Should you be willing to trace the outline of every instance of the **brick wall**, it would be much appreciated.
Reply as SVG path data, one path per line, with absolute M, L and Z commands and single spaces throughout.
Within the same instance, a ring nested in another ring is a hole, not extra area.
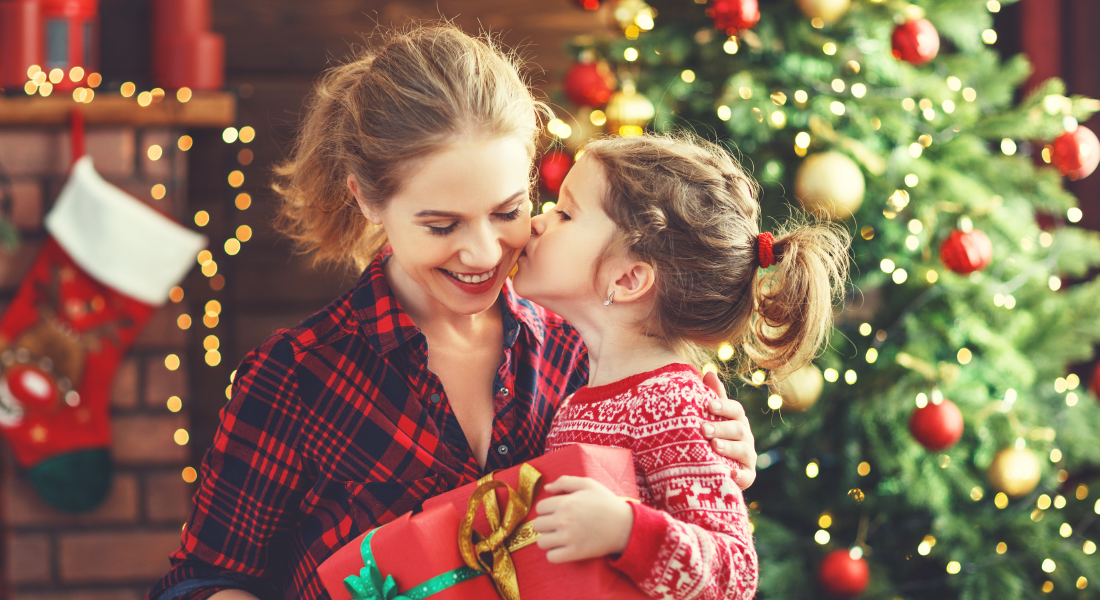
M 193 462 L 191 448 L 176 444 L 172 436 L 179 429 L 189 429 L 189 376 L 187 351 L 190 333 L 177 327 L 177 317 L 189 310 L 189 298 L 170 304 L 158 310 L 118 370 L 112 395 L 113 454 L 117 466 L 112 490 L 103 504 L 91 513 L 73 517 L 45 506 L 16 466 L 8 448 L 0 449 L 0 531 L 3 537 L 3 597 L 15 600 L 134 600 L 142 597 L 152 583 L 168 570 L 168 554 L 178 547 L 181 529 L 189 510 L 193 486 L 182 479 L 182 469 Z M 70 158 L 67 132 L 38 128 L 0 128 L 0 166 L 12 180 L 11 219 L 20 231 L 20 246 L 14 250 L 0 249 L 0 307 L 8 304 L 46 236 L 41 222 L 60 190 Z M 187 156 L 174 143 L 183 132 L 164 129 L 88 128 L 86 147 L 103 177 L 177 219 L 186 215 Z M 178 370 L 169 371 L 164 361 L 167 354 L 175 354 L 184 360 Z M 163 200 L 152 200 L 150 189 L 159 182 L 169 190 Z M 165 152 L 158 161 L 149 160 L 147 150 L 151 144 L 159 144 Z M 172 413 L 166 403 L 172 395 L 183 399 L 183 410 Z

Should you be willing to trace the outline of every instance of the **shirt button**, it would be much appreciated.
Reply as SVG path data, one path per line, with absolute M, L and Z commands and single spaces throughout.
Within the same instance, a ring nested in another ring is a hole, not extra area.
M 438 404 L 441 400 L 441 396 L 437 393 L 433 393 L 430 397 L 430 402 L 434 404 Z
M 499 393 L 503 396 L 508 396 L 509 394 L 509 390 L 506 388 L 501 387 Z
M 508 452 L 508 448 L 506 445 L 502 444 L 498 446 L 497 451 L 500 455 L 506 455 Z

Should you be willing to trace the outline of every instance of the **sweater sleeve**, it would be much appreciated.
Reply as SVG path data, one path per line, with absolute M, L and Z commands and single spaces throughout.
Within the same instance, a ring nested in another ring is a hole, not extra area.
M 666 378 L 642 390 L 631 420 L 635 425 L 635 461 L 647 485 L 654 507 L 632 502 L 634 522 L 627 548 L 611 565 L 630 577 L 639 588 L 651 597 L 679 600 L 752 599 L 757 587 L 758 566 L 747 513 L 741 490 L 732 479 L 737 465 L 714 452 L 700 430 L 708 414 L 705 407 L 713 394 L 699 381 L 682 376 Z

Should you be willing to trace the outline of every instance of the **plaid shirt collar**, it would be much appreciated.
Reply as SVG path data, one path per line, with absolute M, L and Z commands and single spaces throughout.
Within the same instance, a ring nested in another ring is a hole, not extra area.
M 401 306 L 383 272 L 383 266 L 392 254 L 388 247 L 378 254 L 361 276 L 352 294 L 352 310 L 373 349 L 380 355 L 384 355 L 419 336 L 422 332 Z M 528 336 L 527 341 L 540 345 L 545 341 L 544 325 L 529 302 L 516 295 L 509 277 L 502 287 L 503 304 L 504 348 L 510 348 L 515 344 L 521 332 Z

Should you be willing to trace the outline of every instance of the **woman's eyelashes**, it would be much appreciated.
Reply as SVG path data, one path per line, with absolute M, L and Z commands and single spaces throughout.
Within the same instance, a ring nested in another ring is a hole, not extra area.
M 561 221 L 568 221 L 572 219 L 565 211 L 558 209 L 554 209 L 554 211 L 559 217 Z
M 524 204 L 519 204 L 516 208 L 509 212 L 505 213 L 493 213 L 493 216 L 503 221 L 513 221 L 521 215 Z M 434 235 L 446 235 L 453 232 L 457 227 L 460 221 L 456 221 L 444 227 L 441 227 L 428 225 L 427 227 L 430 233 Z
M 458 223 L 457 221 L 445 227 L 428 226 L 429 232 L 434 235 L 446 235 L 452 232 L 457 228 Z

